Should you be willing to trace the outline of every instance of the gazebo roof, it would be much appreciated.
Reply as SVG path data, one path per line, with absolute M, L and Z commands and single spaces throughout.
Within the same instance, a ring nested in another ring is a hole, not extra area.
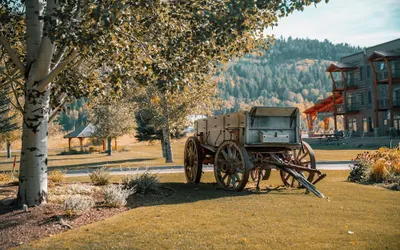
M 94 137 L 94 134 L 96 129 L 94 125 L 90 124 L 87 125 L 87 126 L 75 129 L 75 130 L 64 136 L 64 138 L 85 138 Z
M 381 61 L 385 59 L 383 58 L 390 59 L 388 60 L 393 59 L 400 58 L 400 53 L 393 51 L 374 51 L 368 59 L 368 61 Z
M 333 95 L 330 96 L 320 101 L 319 101 L 313 106 L 302 112 L 305 114 L 314 114 L 320 112 L 329 112 L 333 111 Z M 342 104 L 343 100 L 342 95 L 339 93 L 335 93 L 335 100 L 336 104 Z
M 351 64 L 338 62 L 339 63 L 333 63 L 329 65 L 325 72 L 334 72 L 345 71 L 349 71 L 353 70 L 357 68 L 357 66 Z

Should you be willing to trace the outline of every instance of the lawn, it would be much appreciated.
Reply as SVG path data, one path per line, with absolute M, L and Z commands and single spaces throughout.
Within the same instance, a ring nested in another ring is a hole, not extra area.
M 161 156 L 161 147 L 159 144 L 153 145 L 148 145 L 145 143 L 136 143 L 129 146 L 130 151 L 126 152 L 115 152 L 111 157 L 104 154 L 95 153 L 91 154 L 65 155 L 58 155 L 63 150 L 49 150 L 48 165 L 51 168 L 66 168 L 73 169 L 103 166 L 112 167 L 130 167 L 134 168 L 139 167 L 164 166 L 174 166 L 183 164 L 183 156 L 185 141 L 183 140 L 173 142 L 172 147 L 175 161 L 174 163 L 166 164 L 164 159 Z M 348 161 L 355 157 L 359 153 L 366 151 L 364 150 L 357 149 L 355 150 L 315 150 L 315 153 L 317 161 Z M 5 158 L 5 153 L 0 153 L 0 171 L 11 170 L 13 163 L 13 159 L 9 159 Z M 19 154 L 17 154 L 17 162 L 16 167 L 19 168 Z
M 148 206 L 136 208 L 110 218 L 57 235 L 21 246 L 21 249 L 108 249 L 112 248 L 125 249 L 280 249 L 288 248 L 309 249 L 341 249 L 345 248 L 372 249 L 400 249 L 400 215 L 399 211 L 400 193 L 373 186 L 368 186 L 345 182 L 349 171 L 327 171 L 328 177 L 316 185 L 328 199 L 320 199 L 310 194 L 305 195 L 303 190 L 286 189 L 257 193 L 251 190 L 238 193 L 227 192 L 219 189 L 213 184 L 214 180 L 211 173 L 206 173 L 203 177 L 203 181 L 209 184 L 191 185 L 185 184 L 183 174 L 161 175 L 161 181 L 174 190 L 175 194 Z M 275 170 L 270 180 L 264 183 L 262 187 L 281 183 Z M 81 177 L 70 180 L 84 180 L 88 177 Z

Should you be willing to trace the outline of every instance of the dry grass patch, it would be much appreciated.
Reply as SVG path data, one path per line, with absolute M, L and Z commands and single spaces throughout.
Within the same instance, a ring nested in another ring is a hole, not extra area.
M 20 248 L 52 249 L 63 248 L 75 249 L 92 248 L 144 249 L 281 249 L 287 248 L 310 249 L 341 249 L 345 248 L 374 249 L 400 249 L 400 219 L 398 208 L 400 201 L 400 193 L 377 187 L 360 185 L 346 182 L 349 171 L 327 171 L 328 177 L 316 185 L 329 199 L 319 199 L 312 195 L 305 195 L 303 190 L 291 189 L 281 189 L 271 190 L 281 183 L 277 172 L 273 171 L 272 179 L 261 184 L 264 189 L 270 184 L 268 191 L 232 193 L 221 190 L 214 184 L 212 173 L 204 174 L 203 184 L 195 185 L 185 184 L 183 174 L 161 175 L 161 183 L 175 190 L 175 194 L 169 198 L 125 212 L 117 216 L 26 245 Z

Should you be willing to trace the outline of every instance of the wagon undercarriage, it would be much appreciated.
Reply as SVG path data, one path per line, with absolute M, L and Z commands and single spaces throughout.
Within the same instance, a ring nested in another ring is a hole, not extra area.
M 298 110 L 294 108 L 278 108 L 283 114 L 277 113 L 277 108 L 255 107 L 262 110 L 257 112 L 253 109 L 249 112 L 212 117 L 196 123 L 196 134 L 188 139 L 185 146 L 184 159 L 185 174 L 188 182 L 193 183 L 200 182 L 203 164 L 213 164 L 215 179 L 222 188 L 234 191 L 240 191 L 244 189 L 250 176 L 256 183 L 259 191 L 260 181 L 268 179 L 272 169 L 279 171 L 282 181 L 285 186 L 296 188 L 303 188 L 319 197 L 324 198 L 323 194 L 318 191 L 314 185 L 326 176 L 316 169 L 316 162 L 312 148 L 305 142 L 301 141 L 298 129 Z M 287 124 L 281 122 L 288 120 Z

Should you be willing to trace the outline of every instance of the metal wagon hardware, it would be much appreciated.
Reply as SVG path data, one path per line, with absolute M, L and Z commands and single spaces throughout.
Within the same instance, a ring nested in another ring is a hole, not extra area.
M 250 176 L 257 184 L 257 189 L 259 189 L 260 180 L 268 180 L 272 169 L 280 170 L 280 176 L 284 185 L 291 187 L 305 188 L 319 197 L 324 198 L 323 194 L 318 191 L 314 185 L 326 176 L 316 169 L 316 163 L 313 150 L 306 142 L 302 141 L 299 128 L 300 122 L 299 109 L 291 107 L 254 107 L 249 111 L 215 116 L 195 121 L 195 134 L 186 140 L 184 155 L 184 166 L 187 183 L 199 183 L 201 178 L 203 164 L 214 164 L 214 174 L 217 182 L 222 188 L 235 191 L 240 191 L 244 189 Z

